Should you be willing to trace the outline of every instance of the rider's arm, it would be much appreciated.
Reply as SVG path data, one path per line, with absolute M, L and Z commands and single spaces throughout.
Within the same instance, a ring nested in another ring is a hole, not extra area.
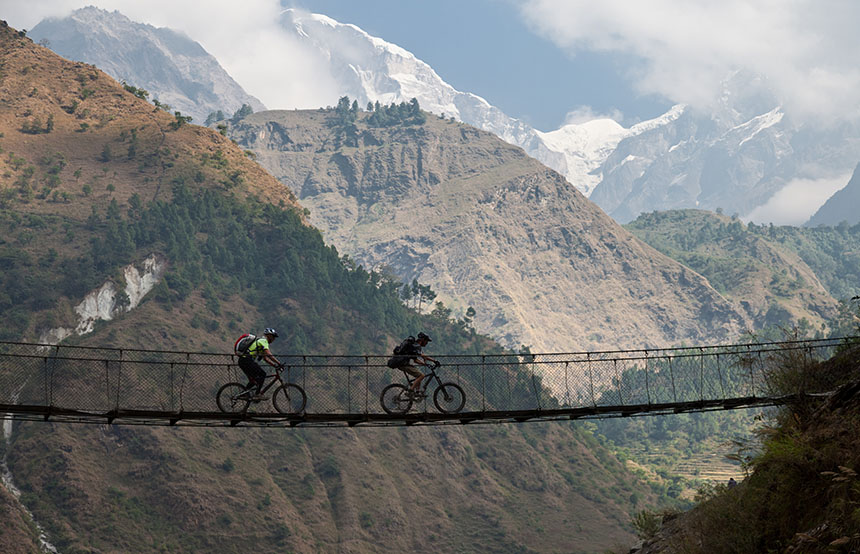
M 264 352 L 263 359 L 270 365 L 274 367 L 280 366 L 281 364 L 267 348 Z
M 422 354 L 418 357 L 422 360 L 419 362 L 417 358 L 416 361 L 422 365 L 430 365 L 430 363 L 434 363 L 432 364 L 438 363 L 435 359 L 429 356 Z

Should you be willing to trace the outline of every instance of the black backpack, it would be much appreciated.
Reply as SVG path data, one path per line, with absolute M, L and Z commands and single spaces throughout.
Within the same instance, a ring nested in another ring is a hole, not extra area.
M 402 355 L 411 353 L 413 350 L 413 346 L 416 341 L 415 337 L 409 336 L 402 341 L 399 345 L 395 347 L 393 351 L 394 355 Z

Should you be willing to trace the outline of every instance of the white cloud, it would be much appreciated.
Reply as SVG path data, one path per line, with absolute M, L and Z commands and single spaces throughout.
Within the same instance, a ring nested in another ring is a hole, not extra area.
M 594 111 L 592 107 L 588 106 L 580 106 L 566 114 L 564 125 L 575 124 L 582 124 L 597 119 L 611 119 L 619 123 L 624 120 L 624 115 L 620 110 L 614 109 L 607 113 L 601 113 Z
M 860 117 L 860 35 L 854 27 L 860 19 L 860 3 L 843 0 L 720 0 L 653 0 L 638 2 L 623 0 L 527 0 L 520 9 L 534 30 L 572 53 L 584 50 L 616 52 L 639 60 L 638 68 L 632 77 L 642 93 L 657 93 L 673 101 L 707 109 L 720 98 L 722 81 L 737 69 L 764 75 L 774 93 L 792 115 L 798 118 Z
M 66 15 L 75 9 L 89 5 L 112 11 L 117 10 L 134 21 L 183 32 L 203 46 L 247 92 L 257 97 L 270 109 L 314 108 L 336 103 L 339 92 L 319 53 L 304 46 L 280 26 L 281 6 L 279 0 L 208 0 L 204 2 L 193 0 L 59 0 L 14 1 L 3 9 L 2 17 L 11 25 L 19 29 L 30 29 L 45 17 Z
M 791 181 L 770 198 L 767 203 L 754 209 L 750 214 L 742 218 L 746 222 L 752 221 L 758 224 L 791 225 L 802 225 L 834 194 L 846 186 L 853 174 L 848 173 L 833 178 L 817 179 L 796 179 Z

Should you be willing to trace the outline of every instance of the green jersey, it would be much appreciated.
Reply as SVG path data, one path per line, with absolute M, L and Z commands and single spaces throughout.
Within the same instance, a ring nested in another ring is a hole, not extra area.
M 252 343 L 252 345 L 248 348 L 247 353 L 249 356 L 254 357 L 261 360 L 265 352 L 265 351 L 269 349 L 269 344 L 268 340 L 264 337 L 260 337 Z

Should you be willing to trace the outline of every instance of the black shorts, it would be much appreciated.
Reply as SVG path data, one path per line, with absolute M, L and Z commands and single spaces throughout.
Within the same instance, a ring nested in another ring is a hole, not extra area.
M 251 357 L 240 357 L 238 361 L 238 365 L 249 379 L 250 382 L 256 384 L 262 384 L 266 376 L 266 371 Z
M 423 374 L 417 367 L 410 364 L 413 358 L 412 356 L 404 355 L 395 355 L 388 360 L 387 365 L 393 369 L 399 369 L 416 378 L 421 377 Z

